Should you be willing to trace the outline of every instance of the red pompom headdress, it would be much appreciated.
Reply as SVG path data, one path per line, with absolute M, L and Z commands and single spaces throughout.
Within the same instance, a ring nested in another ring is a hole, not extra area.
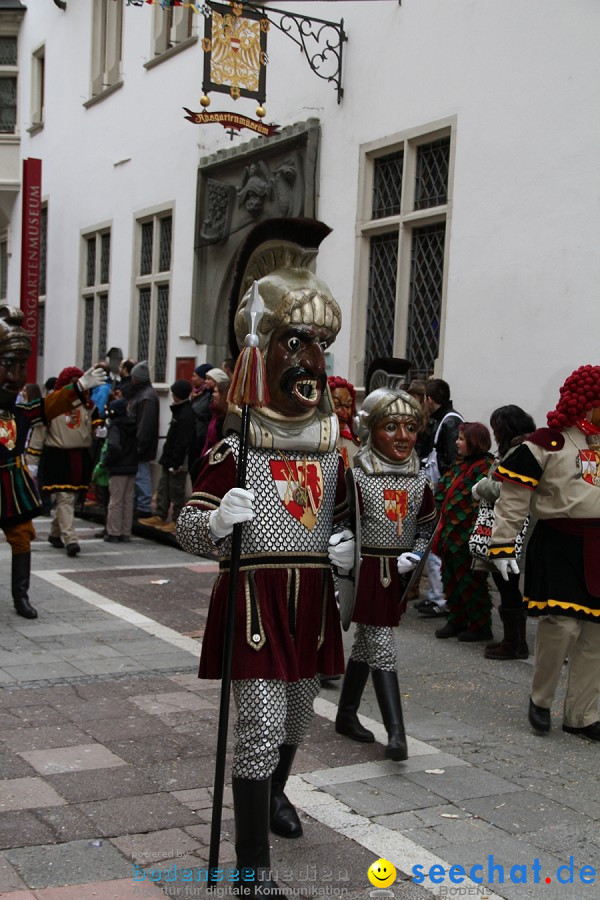
M 66 385 L 75 382 L 83 373 L 83 371 L 77 367 L 66 367 L 59 373 L 53 390 L 58 390 Z
M 352 402 L 352 420 L 356 414 L 356 391 L 354 385 L 349 382 L 340 376 L 328 376 L 328 385 L 331 391 L 335 390 L 337 388 L 343 388 L 347 389 L 351 396 Z
M 588 411 L 600 406 L 600 366 L 593 366 L 588 364 L 580 367 L 567 378 L 560 390 L 560 398 L 555 410 L 548 413 L 547 418 L 548 427 L 558 430 L 562 430 L 572 426 L 579 420 L 583 419 Z

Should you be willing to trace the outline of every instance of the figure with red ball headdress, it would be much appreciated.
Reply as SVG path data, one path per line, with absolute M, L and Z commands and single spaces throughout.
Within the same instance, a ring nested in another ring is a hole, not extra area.
M 353 458 L 360 444 L 360 441 L 354 430 L 354 421 L 356 414 L 356 391 L 353 385 L 345 379 L 339 376 L 328 376 L 328 384 L 332 398 L 334 410 L 339 422 L 339 429 L 338 448 L 342 456 L 346 470 L 352 465 Z
M 562 727 L 563 731 L 597 741 L 600 737 L 598 702 L 600 694 L 600 366 L 583 365 L 570 375 L 560 390 L 560 397 L 555 409 L 547 414 L 547 428 L 537 430 L 511 455 L 509 464 L 498 466 L 496 476 L 502 483 L 500 497 L 496 504 L 490 556 L 504 577 L 519 571 L 515 558 L 515 539 L 527 514 L 531 512 L 536 523 L 528 545 L 525 567 L 524 599 L 529 615 L 540 617 L 537 630 L 534 668 L 529 709 L 529 722 L 537 733 L 547 733 L 551 728 L 550 710 L 565 658 L 569 659 L 569 672 Z

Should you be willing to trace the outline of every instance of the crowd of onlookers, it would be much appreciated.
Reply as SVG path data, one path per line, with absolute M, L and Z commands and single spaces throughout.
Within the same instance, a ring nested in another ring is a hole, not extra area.
M 490 561 L 473 555 L 469 546 L 469 539 L 475 527 L 481 501 L 492 508 L 500 493 L 500 483 L 492 478 L 499 461 L 504 460 L 536 427 L 532 417 L 516 405 L 502 406 L 492 412 L 490 418 L 491 432 L 485 423 L 465 421 L 463 415 L 454 408 L 449 385 L 443 379 L 431 378 L 427 381 L 415 380 L 403 383 L 402 388 L 422 404 L 425 423 L 418 436 L 415 449 L 433 486 L 439 520 L 425 567 L 427 588 L 422 599 L 419 580 L 409 593 L 419 614 L 424 617 L 440 620 L 434 636 L 439 639 L 457 638 L 460 642 L 486 642 L 484 653 L 487 659 L 526 659 L 529 653 L 525 635 L 526 614 L 523 605 L 518 574 L 510 573 L 504 579 Z M 351 426 L 356 410 L 356 396 L 353 386 L 341 378 L 331 377 L 329 381 L 336 413 L 340 422 L 340 448 L 348 466 L 359 441 Z M 490 575 L 500 595 L 499 612 L 503 627 L 502 639 L 494 642 L 492 630 L 492 601 L 488 579 Z M 497 448 L 495 457 L 491 454 L 492 434 Z
M 188 497 L 200 459 L 222 436 L 233 361 L 225 359 L 220 368 L 207 363 L 196 367 L 190 379 L 179 379 L 170 385 L 170 420 L 160 452 L 160 396 L 153 386 L 147 361 L 122 360 L 118 373 L 113 373 L 106 361 L 97 364 L 107 372 L 107 382 L 89 391 L 86 404 L 45 424 L 36 425 L 29 434 L 26 458 L 29 470 L 36 479 L 46 514 L 54 513 L 48 541 L 54 548 L 65 548 L 68 556 L 75 556 L 81 551 L 74 522 L 77 504 L 86 503 L 104 508 L 106 516 L 104 538 L 107 542 L 130 542 L 134 518 L 145 526 L 168 533 L 174 533 L 177 516 Z M 20 398 L 26 403 L 76 380 L 83 373 L 77 367 L 67 367 L 43 385 L 25 384 Z M 161 471 L 157 482 L 152 476 L 155 462 Z
M 160 451 L 160 405 L 147 362 L 124 359 L 116 375 L 105 362 L 98 363 L 107 373 L 107 382 L 91 390 L 87 405 L 32 429 L 27 446 L 27 464 L 36 478 L 46 513 L 54 512 L 48 542 L 74 556 L 81 552 L 74 523 L 77 501 L 103 506 L 106 514 L 104 540 L 108 542 L 130 542 L 134 518 L 142 525 L 166 533 L 175 533 L 177 516 L 189 497 L 201 458 L 222 438 L 234 361 L 225 359 L 219 368 L 207 362 L 196 367 L 190 379 L 179 379 L 170 385 L 170 420 Z M 426 565 L 427 591 L 421 599 L 418 583 L 411 594 L 420 615 L 440 620 L 435 637 L 488 642 L 484 655 L 494 659 L 526 658 L 528 653 L 518 575 L 503 579 L 491 565 L 471 558 L 468 543 L 482 497 L 493 503 L 499 492 L 489 472 L 494 463 L 491 434 L 485 423 L 467 422 L 452 404 L 449 385 L 439 378 L 406 382 L 403 389 L 418 400 L 424 409 L 425 425 L 419 434 L 416 450 L 433 484 L 440 520 Z M 505 457 L 536 426 L 530 416 L 517 406 L 506 406 L 492 412 L 491 426 L 499 457 Z M 358 443 L 352 424 L 356 409 L 356 391 L 346 380 L 336 377 L 329 380 L 341 432 L 340 447 L 348 466 Z M 25 385 L 22 398 L 27 401 L 73 382 L 83 373 L 77 367 L 68 367 L 40 387 L 34 384 Z M 494 643 L 491 627 L 490 573 L 501 595 L 500 615 L 506 632 L 502 640 Z M 161 469 L 158 479 L 152 477 L 154 463 Z

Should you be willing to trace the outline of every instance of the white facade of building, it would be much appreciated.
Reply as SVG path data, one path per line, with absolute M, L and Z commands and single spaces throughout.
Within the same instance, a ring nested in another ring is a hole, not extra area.
M 600 5 L 594 0 L 422 0 L 302 3 L 286 1 L 266 5 L 337 22 L 343 18 L 348 40 L 343 49 L 343 99 L 338 105 L 335 87 L 316 76 L 295 44 L 273 27 L 269 33 L 265 121 L 287 127 L 317 119 L 320 126 L 315 214 L 334 229 L 322 246 L 316 267 L 343 307 L 343 328 L 333 348 L 332 369 L 360 386 L 364 383 L 365 343 L 369 341 L 369 267 L 374 236 L 388 235 L 399 262 L 392 287 L 393 324 L 386 331 L 395 356 L 409 355 L 411 253 L 414 230 L 436 224 L 444 229 L 438 352 L 434 372 L 451 384 L 454 403 L 468 419 L 488 420 L 490 411 L 503 403 L 518 403 L 543 424 L 565 376 L 581 363 L 597 363 L 600 332 L 600 165 Z M 92 356 L 114 346 L 137 359 L 141 296 L 149 305 L 150 358 L 168 304 L 163 390 L 175 379 L 176 357 L 207 358 L 200 328 L 190 337 L 191 312 L 199 276 L 196 249 L 198 165 L 268 140 L 244 131 L 232 140 L 220 125 L 194 125 L 184 119 L 183 106 L 198 112 L 203 78 L 203 16 L 192 13 L 192 36 L 176 33 L 182 12 L 174 11 L 176 49 L 155 55 L 165 42 L 161 7 L 125 5 L 121 0 L 68 0 L 64 11 L 50 0 L 29 0 L 18 31 L 18 102 L 16 131 L 21 159 L 40 157 L 47 229 L 44 355 L 38 375 L 39 382 L 67 365 L 84 363 L 85 336 L 93 309 Z M 412 195 L 419 145 L 448 139 L 448 195 L 442 203 L 415 210 Z M 0 206 L 4 214 L 0 239 L 6 243 L 7 298 L 19 302 L 21 211 L 14 185 Z M 405 181 L 399 211 L 377 217 L 373 213 L 373 184 L 380 158 L 395 157 L 403 149 Z M 256 101 L 212 93 L 210 109 L 255 116 Z M 156 263 L 164 217 L 171 218 L 171 256 L 166 270 Z M 149 222 L 154 225 L 155 257 L 149 273 L 140 276 L 140 248 L 149 238 Z M 121 52 L 111 56 L 111 39 L 118 39 L 118 6 L 122 12 Z M 93 284 L 89 284 L 88 251 L 97 236 Z M 101 22 L 107 23 L 106 53 L 97 55 Z M 110 234 L 110 259 L 103 258 L 102 235 Z M 156 311 L 160 286 L 164 312 Z M 0 188 L 8 191 L 1 171 Z

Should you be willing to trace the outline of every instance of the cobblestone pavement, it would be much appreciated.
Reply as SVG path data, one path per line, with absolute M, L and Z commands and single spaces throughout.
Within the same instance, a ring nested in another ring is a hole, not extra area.
M 196 679 L 197 664 L 215 566 L 212 561 L 195 559 L 172 547 L 137 537 L 129 544 L 104 544 L 94 523 L 77 521 L 82 553 L 73 560 L 47 543 L 49 519 L 39 519 L 32 558 L 32 601 L 41 615 L 33 622 L 15 616 L 9 596 L 9 547 L 0 543 L 3 576 L 0 599 L 0 899 L 72 900 L 204 896 L 220 684 Z M 484 660 L 481 646 L 434 640 L 435 620 L 421 618 L 411 606 L 397 632 L 400 678 L 409 742 L 409 761 L 396 764 L 383 759 L 384 732 L 371 687 L 366 690 L 361 712 L 379 742 L 363 746 L 335 734 L 333 723 L 341 682 L 329 682 L 322 690 L 308 739 L 299 751 L 287 792 L 299 809 L 305 833 L 301 840 L 272 839 L 272 860 L 281 888 L 292 896 L 396 897 L 417 900 L 430 897 L 599 898 L 598 880 L 581 867 L 595 867 L 600 845 L 598 747 L 560 731 L 561 686 L 549 737 L 531 734 L 525 715 L 532 660 L 500 663 Z M 380 856 L 395 865 L 398 875 L 388 892 L 372 889 L 366 871 Z M 220 861 L 225 870 L 234 863 L 231 797 L 226 787 Z M 422 884 L 413 883 L 414 865 L 426 875 Z M 464 880 L 454 865 L 463 867 L 476 881 Z M 529 623 L 531 647 L 536 624 Z M 352 632 L 344 636 L 348 651 Z

